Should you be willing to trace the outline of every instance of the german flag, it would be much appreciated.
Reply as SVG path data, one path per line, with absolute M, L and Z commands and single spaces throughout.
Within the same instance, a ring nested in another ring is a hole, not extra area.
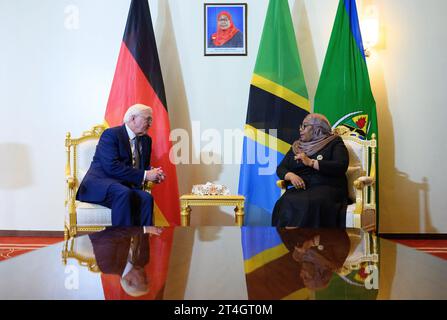
M 243 147 L 243 157 L 240 170 L 239 193 L 245 196 L 245 225 L 271 225 L 271 216 L 274 205 L 280 194 L 280 189 L 276 187 L 276 167 L 290 148 L 291 144 L 299 138 L 299 126 L 304 118 L 310 112 L 310 105 L 299 55 L 289 7 L 287 0 L 270 0 L 253 77 L 251 82 Z
M 175 165 L 170 162 L 169 157 L 171 146 L 169 139 L 170 125 L 163 81 L 149 7 L 147 0 L 132 0 L 122 43 L 105 115 L 106 126 L 116 126 L 121 125 L 124 114 L 130 106 L 138 103 L 153 107 L 153 123 L 148 133 L 153 141 L 152 146 L 151 165 L 155 167 L 162 167 L 167 177 L 163 183 L 155 186 L 152 192 L 155 202 L 154 208 L 155 226 L 180 225 L 180 215 L 178 185 Z

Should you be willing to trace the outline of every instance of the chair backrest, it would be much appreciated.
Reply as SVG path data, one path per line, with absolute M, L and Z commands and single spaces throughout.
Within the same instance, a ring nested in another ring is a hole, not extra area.
M 70 133 L 67 133 L 65 144 L 67 153 L 66 176 L 73 176 L 76 183 L 76 189 L 84 177 L 89 168 L 95 152 L 98 141 L 105 128 L 103 125 L 97 125 L 90 130 L 85 132 L 78 138 L 71 138 Z
M 352 132 L 346 126 L 340 126 L 333 130 L 341 136 L 349 152 L 349 165 L 347 173 L 349 193 L 351 200 L 355 201 L 354 181 L 361 176 L 375 176 L 376 150 L 376 145 L 375 134 L 371 140 L 367 140 L 362 136 L 356 132 Z M 374 196 L 371 190 L 367 189 L 364 194 L 365 199 L 369 199 Z
M 78 183 L 82 182 L 82 181 L 88 170 L 91 164 L 96 148 L 99 138 L 92 138 L 81 143 L 77 146 L 78 150 L 77 151 L 77 160 L 76 158 L 77 164 L 76 168 L 77 170 L 77 179 Z

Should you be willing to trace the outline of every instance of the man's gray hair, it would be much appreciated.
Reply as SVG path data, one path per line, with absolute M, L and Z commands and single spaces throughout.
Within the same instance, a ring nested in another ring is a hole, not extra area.
M 123 122 L 127 124 L 130 120 L 132 116 L 141 115 L 141 114 L 150 110 L 152 113 L 152 108 L 148 106 L 141 104 L 135 104 L 128 108 L 123 118 Z

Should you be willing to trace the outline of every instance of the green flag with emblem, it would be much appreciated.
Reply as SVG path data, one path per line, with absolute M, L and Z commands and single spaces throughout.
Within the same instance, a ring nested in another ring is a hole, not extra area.
M 334 127 L 344 125 L 370 138 L 373 133 L 377 134 L 377 127 L 376 104 L 371 90 L 366 60 L 360 30 L 355 0 L 340 0 L 322 71 L 315 96 L 314 111 L 325 115 Z

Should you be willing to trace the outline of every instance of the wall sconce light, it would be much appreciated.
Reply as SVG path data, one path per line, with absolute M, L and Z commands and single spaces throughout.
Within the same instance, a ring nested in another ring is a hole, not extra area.
M 373 5 L 370 5 L 365 8 L 363 17 L 361 23 L 360 22 L 365 54 L 365 56 L 368 57 L 371 55 L 371 49 L 378 44 L 379 40 L 379 15 L 377 6 Z

